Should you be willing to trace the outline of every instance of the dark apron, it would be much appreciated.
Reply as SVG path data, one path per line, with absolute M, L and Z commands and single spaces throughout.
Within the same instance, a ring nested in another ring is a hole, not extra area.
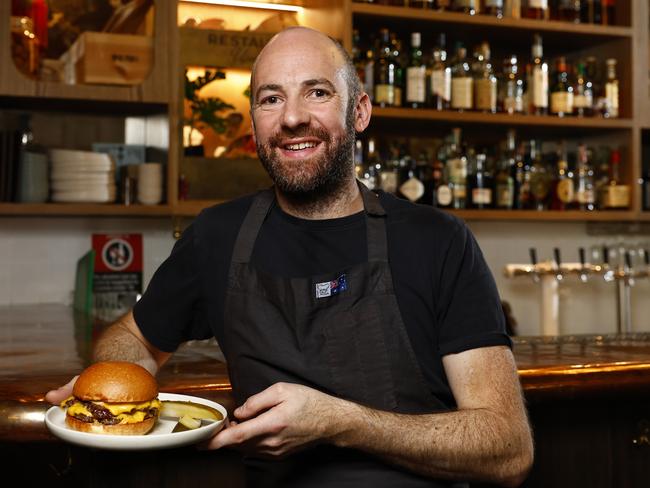
M 297 383 L 380 410 L 416 414 L 449 409 L 433 396 L 421 372 L 399 311 L 388 261 L 385 212 L 375 195 L 360 184 L 365 209 L 368 249 L 368 262 L 322 275 L 305 278 L 291 278 L 272 276 L 254 268 L 250 261 L 259 231 L 274 202 L 273 190 L 262 191 L 254 200 L 238 234 L 231 261 L 225 307 L 223 348 L 237 405 L 241 405 L 247 398 L 278 382 Z M 248 486 L 307 487 L 423 487 L 452 486 L 447 483 L 424 478 L 383 462 L 377 458 L 359 451 L 320 444 L 278 461 L 246 457 Z

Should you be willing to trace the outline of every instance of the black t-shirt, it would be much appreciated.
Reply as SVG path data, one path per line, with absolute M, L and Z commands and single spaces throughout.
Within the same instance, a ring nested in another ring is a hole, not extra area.
M 422 371 L 435 396 L 451 407 L 455 404 L 441 364 L 444 355 L 484 346 L 510 345 L 500 301 L 493 277 L 472 234 L 461 220 L 428 206 L 415 205 L 380 191 L 380 201 L 387 214 L 387 235 L 390 265 L 399 308 Z M 184 340 L 215 338 L 222 344 L 224 305 L 228 273 L 233 247 L 241 224 L 253 200 L 252 195 L 204 210 L 176 243 L 169 258 L 157 270 L 141 300 L 134 307 L 135 320 L 147 340 L 163 351 L 173 352 Z M 253 251 L 252 264 L 262 271 L 286 277 L 306 277 L 336 271 L 367 260 L 367 242 L 364 216 L 362 212 L 344 218 L 323 220 L 305 220 L 290 216 L 274 204 L 260 231 Z

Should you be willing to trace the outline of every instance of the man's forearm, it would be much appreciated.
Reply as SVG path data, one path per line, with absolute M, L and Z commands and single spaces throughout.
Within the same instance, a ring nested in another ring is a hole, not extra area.
M 375 410 L 345 401 L 344 409 L 339 412 L 343 421 L 339 423 L 339 431 L 332 440 L 336 445 L 359 449 L 376 455 L 390 462 L 427 476 L 463 480 L 485 480 L 511 486 L 517 486 L 522 482 L 531 460 L 532 444 L 527 425 L 513 425 L 513 419 L 486 409 L 467 410 L 421 415 L 407 415 Z
M 119 319 L 113 324 L 101 335 L 94 348 L 93 355 L 95 361 L 119 360 L 137 363 L 144 367 L 150 372 L 155 375 L 159 368 L 160 363 L 146 344 L 141 335 L 137 333 L 137 327 L 130 312 Z

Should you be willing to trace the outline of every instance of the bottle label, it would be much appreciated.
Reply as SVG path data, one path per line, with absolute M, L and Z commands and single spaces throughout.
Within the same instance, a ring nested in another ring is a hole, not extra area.
M 492 203 L 492 190 L 488 188 L 473 188 L 472 191 L 472 202 L 477 205 L 479 204 L 488 205 Z
M 453 198 L 457 200 L 464 200 L 466 197 L 466 186 L 467 185 L 458 183 L 459 184 L 454 184 L 453 189 Z
M 533 69 L 533 106 L 544 108 L 548 108 L 548 71 L 540 66 L 535 66 Z
M 393 105 L 396 107 L 401 107 L 402 105 L 402 91 L 401 87 L 395 85 L 394 90 L 394 101 Z
M 595 197 L 593 189 L 589 188 L 578 189 L 578 191 L 576 194 L 576 202 L 583 204 L 593 204 L 595 201 Z
M 393 85 L 377 84 L 375 87 L 375 103 L 379 104 L 382 103 L 391 106 L 395 104 L 395 90 Z
M 381 182 L 381 189 L 386 192 L 392 194 L 396 193 L 397 189 L 397 176 L 395 172 L 389 171 L 383 171 L 380 176 Z
M 496 80 L 484 79 L 475 80 L 475 108 L 478 110 L 483 110 L 496 111 L 497 95 L 497 87 Z
M 473 87 L 473 79 L 470 77 L 457 77 L 452 79 L 451 107 L 455 109 L 472 109 Z
M 618 116 L 619 104 L 619 90 L 618 83 L 608 82 L 605 86 L 605 92 L 607 107 L 610 111 L 610 115 L 614 116 Z
M 513 204 L 514 196 L 513 185 L 511 181 L 503 184 L 497 184 L 496 190 L 497 206 L 501 208 L 512 208 Z
M 449 170 L 449 180 L 455 184 L 464 184 L 467 176 L 467 167 L 466 160 L 459 158 L 455 158 L 453 159 L 449 159 L 447 162 Z
M 548 9 L 548 0 L 528 0 L 528 4 L 529 8 L 535 8 L 544 10 Z
M 603 197 L 602 206 L 606 208 L 616 208 L 614 209 L 628 208 L 630 204 L 629 186 L 625 185 L 609 185 L 605 187 Z
M 486 0 L 485 2 L 485 6 L 488 8 L 492 7 L 497 8 L 503 8 L 503 0 Z
M 437 204 L 442 207 L 445 207 L 450 205 L 452 201 L 453 196 L 452 191 L 448 185 L 440 185 L 436 191 L 436 196 Z
M 411 102 L 424 103 L 426 94 L 426 70 L 424 65 L 419 67 L 411 67 L 407 68 L 407 83 L 406 98 L 407 102 Z
M 454 0 L 454 6 L 459 9 L 462 8 L 476 8 L 477 0 Z
M 569 204 L 574 201 L 574 185 L 572 180 L 568 178 L 565 178 L 559 181 L 558 181 L 556 189 L 557 197 L 560 201 L 566 204 Z
M 551 95 L 551 112 L 557 114 L 569 114 L 573 112 L 573 93 L 561 91 L 562 92 L 553 92 Z
M 591 93 L 585 93 L 583 94 L 574 94 L 573 99 L 573 104 L 574 108 L 591 108 L 593 105 L 593 97 Z
M 421 181 L 414 177 L 411 177 L 405 182 L 400 186 L 400 191 L 406 198 L 412 202 L 419 200 L 424 194 L 424 185 Z
M 452 88 L 451 85 L 451 74 L 449 69 L 441 69 L 432 71 L 431 76 L 431 93 L 438 96 L 444 100 L 450 101 Z

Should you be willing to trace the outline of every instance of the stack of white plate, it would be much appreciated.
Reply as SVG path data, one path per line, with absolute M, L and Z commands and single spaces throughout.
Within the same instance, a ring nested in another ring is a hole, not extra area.
M 59 202 L 98 203 L 114 202 L 116 197 L 115 172 L 115 164 L 110 155 L 102 153 L 62 149 L 51 149 L 50 153 L 51 169 L 50 177 L 51 181 L 52 201 Z

